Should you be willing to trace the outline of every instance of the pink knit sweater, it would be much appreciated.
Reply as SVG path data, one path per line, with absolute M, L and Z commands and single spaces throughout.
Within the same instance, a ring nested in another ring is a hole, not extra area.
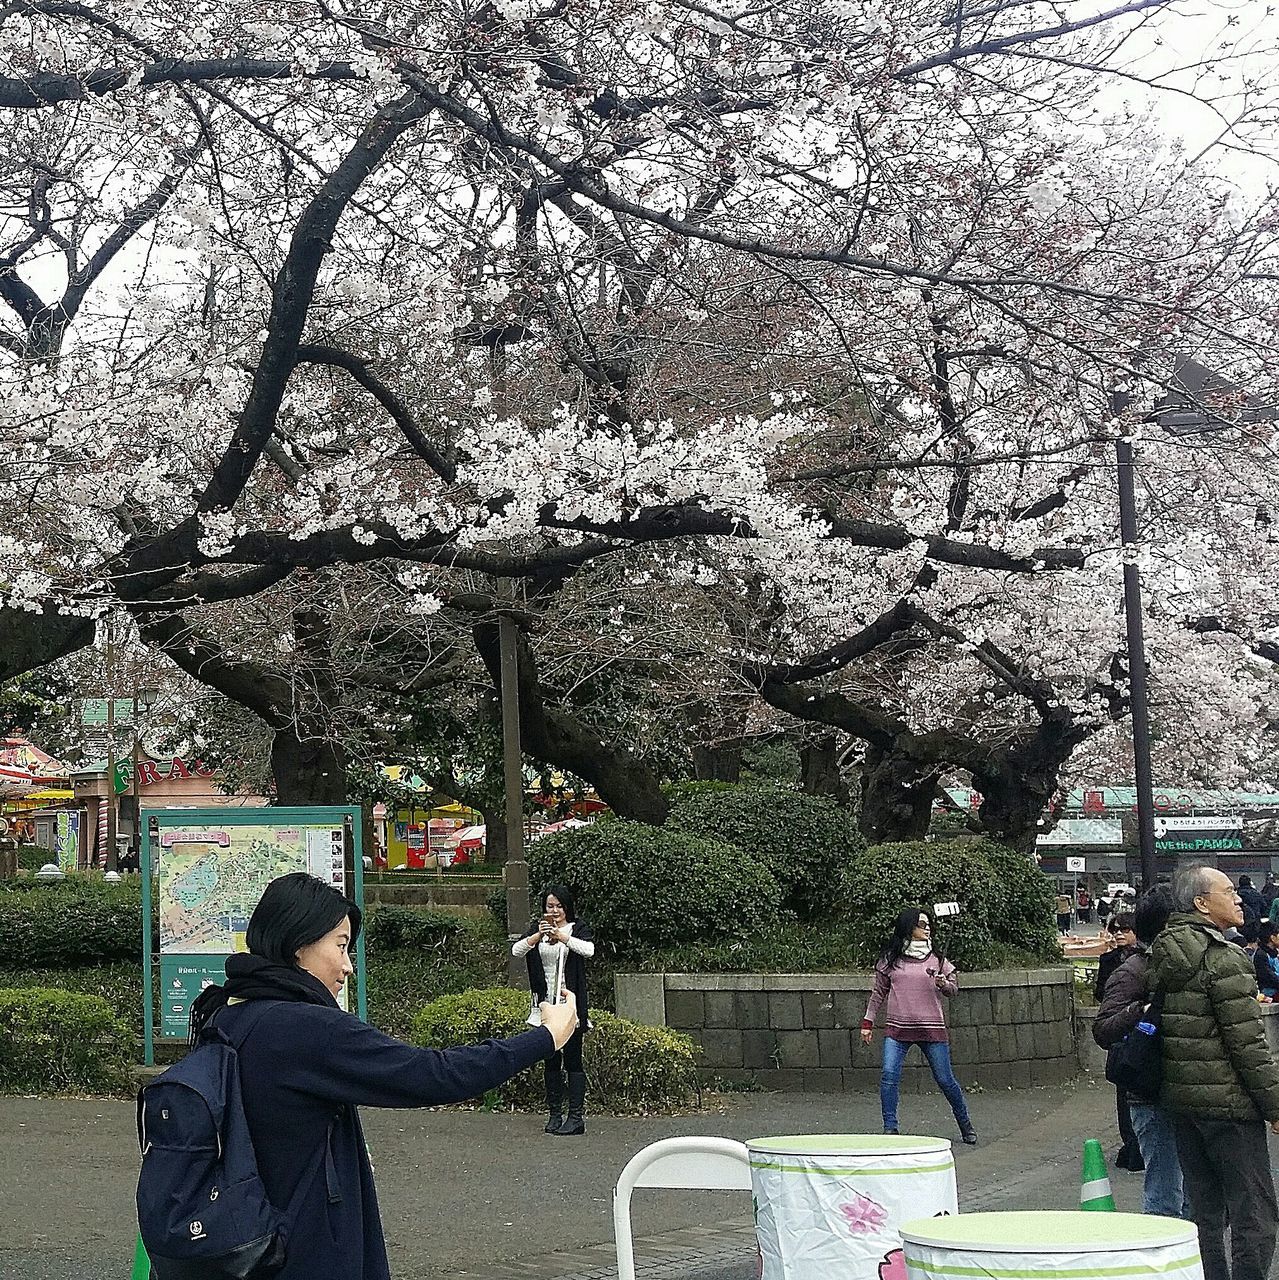
M 888 1037 L 905 1042 L 948 1042 L 948 1035 L 940 996 L 954 996 L 958 988 L 958 976 L 954 966 L 931 953 L 921 960 L 903 956 L 889 971 L 881 961 L 876 967 L 873 987 L 862 1025 L 863 1029 L 871 1029 L 882 1006 L 887 1002 L 885 1033 Z M 940 986 L 935 980 L 938 975 L 943 979 Z

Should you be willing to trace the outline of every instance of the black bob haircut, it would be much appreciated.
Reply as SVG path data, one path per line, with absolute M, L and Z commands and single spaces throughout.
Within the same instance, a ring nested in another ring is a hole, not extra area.
M 540 904 L 541 911 L 545 913 L 547 900 L 552 895 L 556 897 L 564 911 L 566 922 L 574 922 L 576 918 L 574 899 L 573 893 L 567 885 L 559 884 L 551 884 L 546 886 L 541 895 Z
M 1167 887 L 1157 887 L 1144 894 L 1138 899 L 1133 912 L 1134 930 L 1139 941 L 1148 945 L 1152 944 L 1157 936 L 1164 928 L 1175 907 L 1175 901 L 1172 893 Z
M 251 916 L 246 935 L 246 943 L 250 953 L 280 964 L 297 965 L 297 951 L 321 938 L 349 918 L 352 930 L 350 942 L 352 951 L 361 928 L 362 914 L 358 906 L 334 887 L 305 872 L 295 872 L 274 879 L 268 885 Z

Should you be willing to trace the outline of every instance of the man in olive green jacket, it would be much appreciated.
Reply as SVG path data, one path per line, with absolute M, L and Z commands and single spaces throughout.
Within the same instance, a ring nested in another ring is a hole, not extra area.
M 1244 922 L 1240 900 L 1227 875 L 1213 868 L 1197 865 L 1178 874 L 1174 887 L 1175 912 L 1152 946 L 1150 983 L 1165 993 L 1162 1020 L 1164 1083 L 1160 1103 L 1172 1113 L 1185 1188 L 1198 1229 L 1205 1280 L 1266 1280 L 1275 1248 L 1279 1218 L 1264 1121 L 1279 1134 L 1279 1072 L 1267 1045 L 1256 998 L 1257 991 L 1252 964 L 1245 951 L 1224 939 L 1224 930 Z M 1223 1233 L 1228 1222 L 1231 1230 L 1230 1265 L 1226 1256 Z

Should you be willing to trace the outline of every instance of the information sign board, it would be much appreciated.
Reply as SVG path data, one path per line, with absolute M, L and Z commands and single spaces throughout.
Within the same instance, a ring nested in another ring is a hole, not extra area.
M 160 964 L 159 1012 L 161 1036 L 186 1038 L 191 1003 L 207 985 L 223 981 L 226 957 L 245 950 L 248 922 L 266 886 L 277 877 L 291 872 L 306 871 L 343 892 L 362 908 L 363 888 L 360 810 L 341 807 L 280 808 L 275 807 L 229 808 L 144 810 L 143 892 L 146 1061 L 152 1062 L 154 1031 L 152 968 L 157 954 Z M 356 997 L 359 1016 L 366 1016 L 363 936 L 356 943 Z M 158 939 L 151 938 L 152 902 L 158 925 Z

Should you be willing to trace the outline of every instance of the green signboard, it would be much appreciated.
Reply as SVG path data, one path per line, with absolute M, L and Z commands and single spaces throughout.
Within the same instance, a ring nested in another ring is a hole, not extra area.
M 1154 820 L 1155 847 L 1157 852 L 1172 854 L 1241 851 L 1243 847 L 1243 823 L 1240 815 L 1181 815 L 1173 816 L 1157 815 Z
M 231 955 L 246 950 L 247 923 L 268 882 L 282 875 L 303 870 L 340 890 L 363 908 L 363 874 L 360 810 L 342 807 L 230 808 L 143 810 L 144 1031 L 147 1064 L 153 1062 L 155 1006 L 158 1002 L 161 1036 L 186 1039 L 191 1003 L 205 986 L 223 981 L 225 960 Z M 356 1012 L 366 1017 L 363 935 L 356 943 Z M 159 958 L 161 988 L 153 994 L 153 964 Z M 158 923 L 158 938 L 152 933 L 152 911 Z
M 161 1036 L 184 1038 L 188 1035 L 191 1004 L 205 987 L 221 983 L 225 978 L 223 957 L 208 958 L 200 956 L 167 956 L 162 954 L 160 958 L 160 987 L 158 991 Z
M 64 874 L 70 874 L 76 871 L 78 862 L 81 813 L 62 810 L 58 813 L 55 820 L 54 835 L 54 845 L 55 861 Z

